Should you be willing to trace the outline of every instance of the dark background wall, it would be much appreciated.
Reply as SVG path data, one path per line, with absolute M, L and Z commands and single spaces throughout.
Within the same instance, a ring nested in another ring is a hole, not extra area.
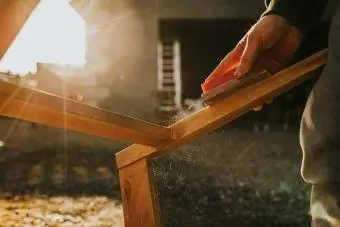
M 234 46 L 242 37 L 255 21 L 251 19 L 244 19 L 240 20 L 232 19 L 192 19 L 188 20 L 161 20 L 160 27 L 160 35 L 162 39 L 171 38 L 176 38 L 180 40 L 181 46 L 181 59 L 182 75 L 183 97 L 195 99 L 200 97 L 201 91 L 200 85 L 218 63 Z M 329 22 L 325 21 L 318 26 L 307 35 L 295 59 L 298 60 L 323 48 L 327 47 L 327 35 L 329 27 Z
M 164 19 L 160 21 L 160 35 L 161 39 L 179 39 L 181 47 L 182 100 L 189 99 L 199 100 L 201 94 L 201 84 L 216 66 L 221 59 L 227 54 L 249 29 L 255 21 L 255 19 L 178 19 L 166 20 Z M 317 78 L 317 74 L 314 79 L 307 82 L 285 94 L 281 95 L 270 105 L 266 105 L 262 111 L 258 112 L 252 112 L 226 126 L 231 127 L 250 129 L 254 127 L 263 127 L 268 124 L 272 130 L 281 130 L 289 125 L 289 129 L 298 130 L 303 109 L 307 98 Z M 326 47 L 328 42 L 329 20 L 325 20 L 307 34 L 301 46 L 292 63 L 300 60 Z
M 200 94 L 200 85 L 204 79 L 213 69 L 225 54 L 232 49 L 237 42 L 256 21 L 265 8 L 264 4 L 264 0 L 249 1 L 245 0 L 188 0 L 184 1 L 176 0 L 158 0 L 158 11 L 160 19 L 160 35 L 161 39 L 170 38 L 176 38 L 180 40 L 181 44 L 181 56 L 183 87 L 183 97 L 194 98 L 199 98 Z M 319 49 L 327 46 L 327 33 L 332 13 L 336 8 L 338 0 L 330 0 L 322 23 L 316 28 L 308 34 L 296 59 L 301 58 Z
M 257 18 L 264 9 L 264 0 L 254 0 L 250 1 L 246 0 L 184 0 L 186 1 L 178 0 L 158 0 L 159 15 L 163 19 L 192 19 L 196 18 L 214 19 L 218 18 L 241 19 Z M 325 18 L 330 18 L 331 14 L 338 2 L 337 0 L 329 0 L 327 11 Z

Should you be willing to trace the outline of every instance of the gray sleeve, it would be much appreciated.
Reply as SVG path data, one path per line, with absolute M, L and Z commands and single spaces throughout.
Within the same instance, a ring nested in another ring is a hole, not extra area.
M 302 33 L 306 33 L 312 28 L 320 22 L 325 10 L 328 0 L 265 0 L 265 4 L 267 9 L 262 15 L 262 17 L 268 15 L 277 15 L 281 16 L 285 18 L 298 28 Z

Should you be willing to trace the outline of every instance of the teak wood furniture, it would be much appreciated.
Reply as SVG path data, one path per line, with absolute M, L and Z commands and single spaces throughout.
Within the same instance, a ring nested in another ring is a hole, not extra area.
M 157 227 L 161 226 L 158 201 L 153 181 L 151 161 L 167 152 L 219 127 L 250 111 L 254 108 L 302 83 L 309 78 L 324 65 L 327 59 L 327 48 L 283 70 L 260 82 L 238 91 L 226 98 L 217 102 L 190 116 L 168 127 L 165 127 L 90 106 L 73 101 L 44 92 L 6 82 L 0 80 L 0 111 L 1 115 L 56 127 L 64 128 L 88 134 L 117 140 L 134 142 L 135 144 L 121 151 L 116 154 L 116 161 L 119 172 L 121 192 L 124 214 L 125 227 Z

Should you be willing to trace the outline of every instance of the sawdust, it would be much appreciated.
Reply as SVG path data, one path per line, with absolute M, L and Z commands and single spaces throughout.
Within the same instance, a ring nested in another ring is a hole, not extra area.
M 299 169 L 300 163 L 298 137 L 296 133 L 258 133 L 230 130 L 220 130 L 203 137 L 194 143 L 186 145 L 169 155 L 155 161 L 155 170 L 157 189 L 160 199 L 162 218 L 166 226 L 256 226 L 309 226 L 308 205 L 309 192 L 307 186 L 302 182 Z M 234 223 L 229 225 L 225 223 Z
M 300 159 L 300 151 L 297 133 L 258 133 L 221 129 L 185 146 L 158 160 L 154 164 L 154 170 L 158 196 L 160 200 L 162 219 L 165 227 L 180 226 L 196 227 L 215 226 L 227 227 L 226 223 L 235 223 L 237 227 L 248 226 L 309 226 L 308 207 L 308 189 L 302 181 L 299 173 Z M 67 156 L 67 171 L 62 171 L 64 163 L 64 156 L 57 154 L 64 151 L 50 148 L 28 153 L 12 150 L 1 152 L 0 178 L 3 191 L 14 195 L 33 195 L 38 192 L 47 198 L 83 196 L 88 197 L 103 196 L 115 200 L 119 200 L 119 186 L 118 175 L 114 162 L 113 152 L 118 151 L 118 147 L 109 146 L 101 147 L 97 144 L 81 145 L 69 141 Z M 68 212 L 68 201 L 61 207 Z M 62 220 L 59 214 L 52 218 Z M 103 213 L 107 211 L 105 207 Z M 100 208 L 97 213 L 101 213 Z
M 185 101 L 184 99 L 183 109 L 178 112 L 170 121 L 172 123 L 174 123 L 184 119 L 202 110 L 205 106 L 201 99 L 186 99 Z

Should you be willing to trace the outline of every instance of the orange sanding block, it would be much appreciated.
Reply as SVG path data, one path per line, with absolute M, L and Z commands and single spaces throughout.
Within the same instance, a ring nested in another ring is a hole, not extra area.
M 264 70 L 250 73 L 245 75 L 238 79 L 234 74 L 237 68 L 233 68 L 223 75 L 214 78 L 207 81 L 201 85 L 203 93 L 202 94 L 201 99 L 203 103 L 209 105 L 217 101 L 227 97 L 241 89 L 249 86 L 263 80 L 267 78 L 272 75 L 268 71 Z

